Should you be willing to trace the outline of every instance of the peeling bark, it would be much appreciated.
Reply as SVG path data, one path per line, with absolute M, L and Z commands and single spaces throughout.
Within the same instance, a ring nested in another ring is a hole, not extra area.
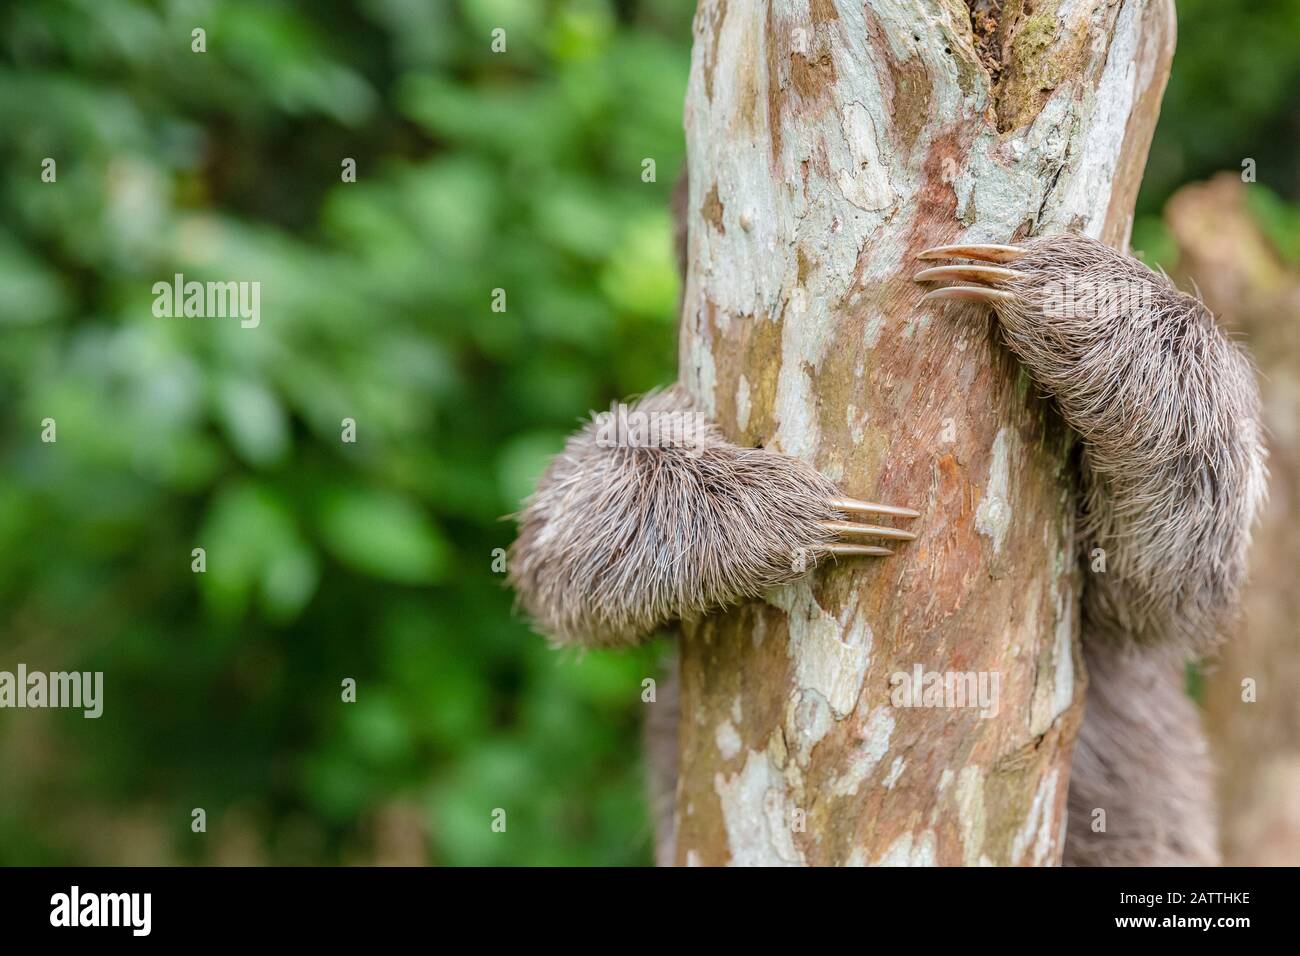
M 981 48 L 1001 61 L 994 78 L 977 52 L 968 5 L 957 0 L 773 0 L 748 3 L 700 0 L 686 113 L 690 179 L 689 268 L 680 334 L 680 379 L 735 441 L 805 457 L 854 496 L 918 507 L 920 537 L 887 560 L 843 562 L 757 601 L 684 628 L 676 855 L 680 864 L 1054 864 L 1062 852 L 1070 755 L 1083 701 L 1077 610 L 1081 580 L 1073 545 L 1076 481 L 1069 434 L 999 342 L 985 312 L 920 308 L 913 258 L 924 247 L 961 240 L 1002 242 L 1044 232 L 1073 231 L 1126 245 L 1136 191 L 1172 55 L 1173 17 L 1169 0 L 1062 0 L 982 4 Z M 968 708 L 894 707 L 891 676 L 924 672 L 980 674 L 999 683 L 996 715 Z

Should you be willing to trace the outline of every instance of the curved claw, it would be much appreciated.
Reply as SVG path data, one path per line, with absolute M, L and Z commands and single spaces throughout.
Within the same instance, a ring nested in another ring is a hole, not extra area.
M 960 280 L 986 283 L 996 285 L 1014 280 L 1022 275 L 1016 270 L 993 266 L 963 265 L 951 265 L 928 268 L 914 275 L 914 281 Z
M 846 521 L 832 521 L 820 521 L 820 527 L 827 531 L 842 535 L 856 535 L 876 537 L 900 540 L 913 540 L 917 537 L 915 533 L 901 529 Z
M 883 547 L 853 544 L 829 544 L 821 547 L 826 552 L 835 556 L 851 557 L 858 556 L 889 556 L 893 554 L 892 550 Z
M 966 258 L 1003 263 L 1012 262 L 1026 255 L 1026 251 L 1016 246 L 996 244 L 956 244 L 930 248 L 919 253 L 917 258 L 924 259 L 953 258 Z
M 828 503 L 832 509 L 842 512 L 876 514 L 884 516 L 912 519 L 920 517 L 920 512 L 908 508 L 869 502 L 851 498 L 829 499 Z
M 1015 295 L 1009 292 L 998 290 L 983 286 L 952 286 L 933 290 L 922 297 L 922 302 L 927 302 L 946 299 L 977 301 L 987 305 L 994 306 L 1000 303 L 1010 303 L 1016 300 Z
M 917 537 L 915 533 L 898 528 L 841 520 L 820 521 L 820 527 L 825 531 L 840 536 L 856 536 L 873 537 L 903 541 L 913 540 Z M 883 515 L 907 519 L 920 517 L 920 513 L 911 509 L 862 501 L 850 498 L 828 499 L 828 503 L 834 510 L 849 513 L 862 513 Z M 824 552 L 837 557 L 889 556 L 894 553 L 891 549 L 879 546 L 835 541 L 820 546 Z

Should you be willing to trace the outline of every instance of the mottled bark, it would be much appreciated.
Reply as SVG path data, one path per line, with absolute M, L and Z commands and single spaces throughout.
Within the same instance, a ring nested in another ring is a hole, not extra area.
M 1209 183 L 1184 188 L 1169 202 L 1165 216 L 1180 250 L 1176 278 L 1187 287 L 1195 286 L 1223 323 L 1246 339 L 1259 366 L 1264 418 L 1270 453 L 1270 501 L 1252 546 L 1250 582 L 1244 595 L 1242 620 L 1218 660 L 1209 665 L 1204 696 L 1209 731 L 1219 773 L 1222 842 L 1225 862 L 1234 865 L 1300 865 L 1300 694 L 1300 591 L 1294 584 L 1300 562 L 1300 356 L 1300 269 L 1285 264 L 1246 209 L 1247 186 L 1238 175 L 1224 174 Z
M 992 320 L 982 310 L 920 307 L 913 256 L 926 247 L 960 239 L 1001 242 L 1036 234 L 1074 230 L 1123 246 L 1172 51 L 1173 21 L 1169 0 L 1043 0 L 1028 14 L 1019 2 L 978 3 L 978 37 L 960 0 L 769 0 L 701 0 L 686 114 L 690 178 L 689 269 L 680 335 L 680 378 L 735 441 L 807 458 L 851 495 L 919 508 L 918 539 L 889 559 L 842 562 L 758 601 L 687 627 L 683 640 L 676 862 L 706 864 L 1057 863 L 1061 854 L 1070 753 L 1083 701 L 1077 613 L 1081 577 L 1073 547 L 1075 488 L 1070 435 L 997 340 Z M 978 674 L 999 682 L 996 715 L 969 708 L 903 708 L 891 703 L 891 676 L 922 671 Z

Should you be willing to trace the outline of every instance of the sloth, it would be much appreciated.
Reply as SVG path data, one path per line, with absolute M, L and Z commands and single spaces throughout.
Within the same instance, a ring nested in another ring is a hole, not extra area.
M 1106 575 L 1087 575 L 1082 605 L 1084 660 L 1091 679 L 1072 765 L 1064 859 L 1067 865 L 1207 865 L 1219 862 L 1209 754 L 1195 706 L 1183 690 L 1185 662 L 1212 652 L 1239 602 L 1252 526 L 1265 497 L 1266 475 L 1254 365 L 1222 332 L 1205 305 L 1144 264 L 1089 238 L 1062 234 L 1010 244 L 948 245 L 924 251 L 917 281 L 937 285 L 924 300 L 972 302 L 993 308 L 1005 343 L 1082 440 L 1078 537 L 1080 561 L 1100 547 L 1111 556 Z M 916 536 L 917 510 L 850 498 L 806 462 L 763 449 L 737 447 L 707 420 L 688 443 L 613 444 L 603 440 L 596 418 L 570 438 L 523 506 L 507 563 L 510 581 L 535 627 L 560 646 L 631 646 L 665 625 L 728 607 L 809 573 L 822 560 L 884 559 Z M 648 736 L 659 862 L 671 860 L 677 693 L 667 687 Z M 686 390 L 673 386 L 645 396 L 634 408 L 648 416 L 699 416 Z M 1092 831 L 1093 808 L 1107 809 L 1107 832 Z M 678 218 L 678 259 L 684 259 L 683 226 Z

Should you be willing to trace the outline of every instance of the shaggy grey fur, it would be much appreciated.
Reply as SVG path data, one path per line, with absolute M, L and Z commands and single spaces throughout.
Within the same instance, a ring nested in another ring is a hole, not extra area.
M 1070 787 L 1066 863 L 1079 865 L 1205 863 L 1217 861 L 1210 767 L 1195 708 L 1182 690 L 1182 662 L 1212 648 L 1236 606 L 1253 522 L 1266 491 L 1255 376 L 1246 356 L 1220 332 L 1205 306 L 1141 264 L 1089 239 L 1053 237 L 1028 240 L 997 310 L 1005 341 L 1083 439 L 1080 557 L 1085 566 L 1084 645 L 1091 681 Z M 527 504 L 510 561 L 512 580 L 539 627 L 561 643 L 628 644 L 668 621 L 731 603 L 799 575 L 798 554 L 816 555 L 833 486 L 801 461 L 730 445 L 712 428 L 702 456 L 675 449 L 599 448 L 591 425 L 572 438 Z M 674 789 L 672 688 L 666 686 L 650 743 L 661 862 L 671 854 L 672 826 L 665 802 Z M 642 406 L 657 409 L 690 408 L 685 392 L 673 387 Z M 1090 570 L 1097 548 L 1105 550 L 1105 573 Z M 1106 810 L 1106 831 L 1092 831 L 1096 808 Z
M 1163 650 L 1084 641 L 1089 681 L 1085 717 L 1076 743 L 1069 791 L 1065 863 L 1072 866 L 1119 866 L 1217 865 L 1220 861 L 1210 758 L 1196 707 L 1184 689 L 1184 660 Z M 1104 810 L 1104 831 L 1094 831 L 1094 824 L 1103 820 L 1095 811 Z
M 715 425 L 707 423 L 692 443 L 654 447 L 602 446 L 594 417 L 553 461 L 520 515 L 520 533 L 507 559 L 510 580 L 537 627 L 559 644 L 612 646 L 636 644 L 664 624 L 730 605 L 805 574 L 831 537 L 817 522 L 844 517 L 827 503 L 839 494 L 834 485 L 804 461 L 756 449 L 740 448 L 725 441 Z M 645 397 L 633 410 L 650 414 L 692 415 L 694 411 L 684 390 L 674 387 Z
M 1091 239 L 1055 236 L 1025 242 L 1026 256 L 1008 264 L 1022 276 L 1004 286 L 1015 298 L 996 307 L 1005 341 L 1083 439 L 1080 538 L 1084 566 L 1083 639 L 1090 684 L 1072 769 L 1065 862 L 1069 865 L 1205 865 L 1219 862 L 1211 764 L 1198 712 L 1184 692 L 1185 660 L 1212 650 L 1238 606 L 1252 528 L 1267 491 L 1255 372 L 1247 356 L 1220 331 L 1207 307 L 1143 264 Z M 1092 571 L 1095 549 L 1105 552 L 1105 572 Z M 1106 830 L 1093 830 L 1098 808 L 1106 812 Z
M 1265 496 L 1266 480 L 1255 375 L 1248 357 L 1218 329 L 1208 308 L 1141 263 L 1087 238 L 1065 236 L 1031 240 L 1023 245 L 1029 254 L 1009 265 L 1023 276 L 1006 286 L 1016 299 L 997 308 L 1005 341 L 1083 439 L 1082 537 L 1085 560 L 1097 547 L 1105 551 L 1106 571 L 1088 576 L 1084 607 L 1088 639 L 1178 646 L 1196 654 L 1212 648 L 1239 599 L 1252 525 Z

